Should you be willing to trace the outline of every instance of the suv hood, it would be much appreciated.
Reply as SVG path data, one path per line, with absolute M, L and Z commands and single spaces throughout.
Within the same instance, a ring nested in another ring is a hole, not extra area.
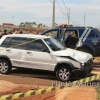
M 61 56 L 65 57 L 69 57 L 68 56 L 72 58 L 81 63 L 87 62 L 88 60 L 92 58 L 92 55 L 91 55 L 87 53 L 76 50 L 68 48 L 67 49 L 58 51 L 54 51 L 53 54 L 53 55 L 61 57 Z

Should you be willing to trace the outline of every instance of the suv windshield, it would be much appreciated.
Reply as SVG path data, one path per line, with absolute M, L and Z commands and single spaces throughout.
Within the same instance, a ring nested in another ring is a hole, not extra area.
M 49 47 L 54 51 L 65 50 L 66 49 L 58 40 L 51 38 L 47 38 L 43 40 L 49 45 Z

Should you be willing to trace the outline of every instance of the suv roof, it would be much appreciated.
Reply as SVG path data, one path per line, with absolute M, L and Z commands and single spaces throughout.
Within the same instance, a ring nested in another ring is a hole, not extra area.
M 92 27 L 86 27 L 76 26 L 72 27 L 71 26 L 67 27 L 58 27 L 61 28 L 94 28 Z
M 49 38 L 46 36 L 41 35 L 37 35 L 25 34 L 13 34 L 9 35 L 5 35 L 2 37 L 21 37 L 34 38 L 41 38 L 39 39 Z
M 65 28 L 68 29 L 66 28 L 71 29 L 86 29 L 87 28 L 96 29 L 92 27 L 57 27 L 53 29 L 61 29 Z

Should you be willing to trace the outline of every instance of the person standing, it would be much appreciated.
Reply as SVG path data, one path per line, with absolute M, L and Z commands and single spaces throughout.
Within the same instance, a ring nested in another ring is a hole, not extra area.
M 19 33 L 19 34 L 23 34 L 23 33 L 22 29 Z
M 0 39 L 3 35 L 7 35 L 7 31 L 8 30 L 4 29 L 3 33 L 0 34 Z
M 65 38 L 64 42 L 66 47 L 73 48 L 75 48 L 76 38 L 76 34 L 75 36 L 74 32 L 70 32 Z

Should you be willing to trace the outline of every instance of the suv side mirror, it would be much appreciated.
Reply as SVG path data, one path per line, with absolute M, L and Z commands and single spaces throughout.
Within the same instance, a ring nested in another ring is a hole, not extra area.
M 41 50 L 44 52 L 48 52 L 49 53 L 51 52 L 47 49 L 45 48 Z

